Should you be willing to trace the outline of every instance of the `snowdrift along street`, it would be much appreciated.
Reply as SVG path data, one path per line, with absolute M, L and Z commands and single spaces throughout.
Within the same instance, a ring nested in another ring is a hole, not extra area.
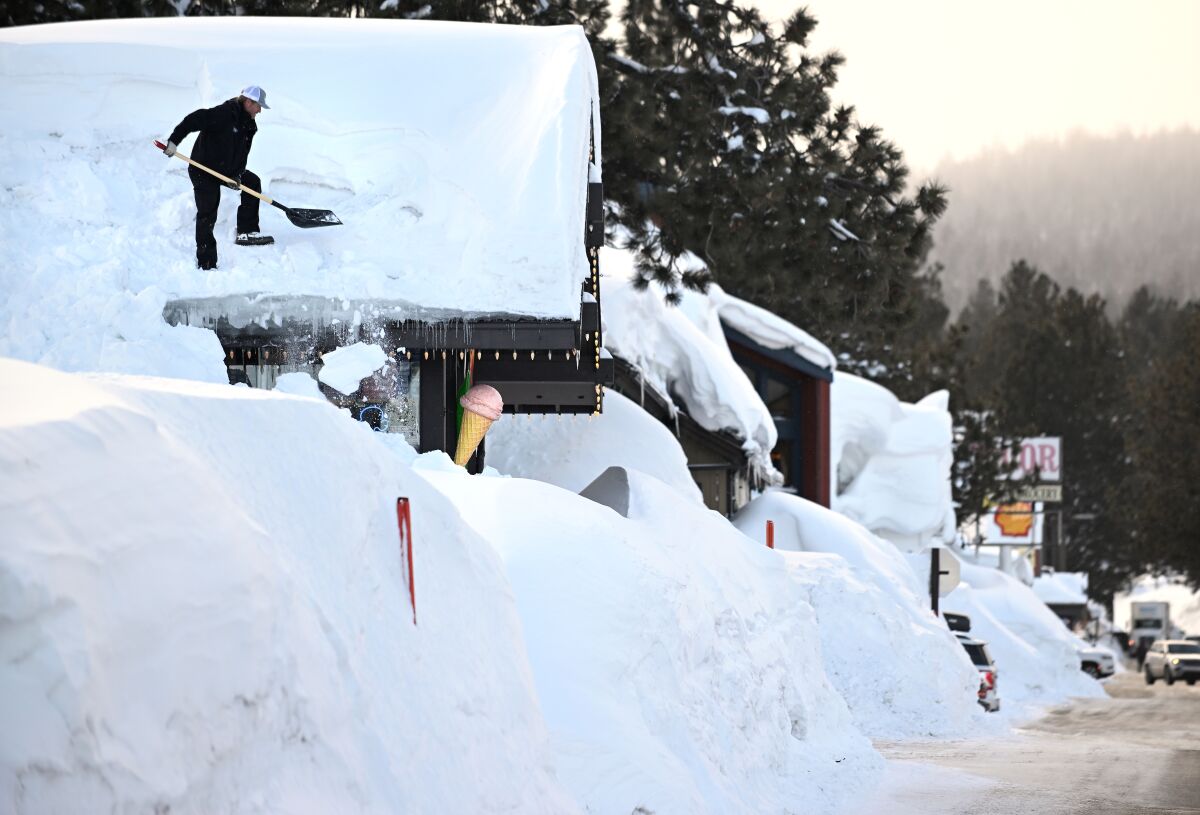
M 464 475 L 441 453 L 418 457 L 399 438 L 373 432 L 320 400 L 180 381 L 62 374 L 22 363 L 3 362 L 3 451 L 5 536 L 30 543 L 0 553 L 5 649 L 0 671 L 5 719 L 18 722 L 18 738 L 5 741 L 0 788 L 18 811 L 35 811 L 80 798 L 169 804 L 175 810 L 303 811 L 305 803 L 353 800 L 364 811 L 573 811 L 623 812 L 640 805 L 661 812 L 783 812 L 801 795 L 812 812 L 826 812 L 872 785 L 882 765 L 854 723 L 895 707 L 875 732 L 915 734 L 908 699 L 876 698 L 881 687 L 848 681 L 852 661 L 886 654 L 854 630 L 859 616 L 894 617 L 901 592 L 886 592 L 837 557 L 771 552 L 686 495 L 635 471 L 631 519 L 545 483 Z M 912 622 L 887 627 L 897 648 L 878 672 L 904 671 L 913 681 L 954 683 L 962 653 L 947 633 L 919 620 L 915 606 L 899 611 Z M 419 627 L 410 625 L 392 506 L 396 493 L 413 499 Z M 977 711 L 970 695 L 949 701 L 939 732 L 971 727 Z M 924 637 L 942 644 L 918 646 L 932 663 L 902 657 Z

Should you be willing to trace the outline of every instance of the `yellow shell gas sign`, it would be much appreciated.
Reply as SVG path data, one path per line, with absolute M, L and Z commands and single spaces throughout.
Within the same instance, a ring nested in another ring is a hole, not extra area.
M 1033 502 L 1016 502 L 997 506 L 992 512 L 995 524 L 1005 537 L 1028 537 L 1033 529 L 1035 517 Z
M 1042 522 L 1043 516 L 1037 503 L 1019 501 L 1008 503 L 991 505 L 980 520 L 979 531 L 981 542 L 990 543 L 1029 544 L 1042 543 Z

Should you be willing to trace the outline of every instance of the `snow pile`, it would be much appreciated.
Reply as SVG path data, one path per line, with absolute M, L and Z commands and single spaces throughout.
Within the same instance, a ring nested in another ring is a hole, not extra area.
M 782 492 L 769 492 L 752 502 L 736 519 L 737 528 L 761 546 L 767 518 L 776 521 L 776 546 L 785 554 L 793 602 L 805 601 L 815 609 L 821 646 L 819 660 L 862 731 L 874 737 L 898 738 L 933 735 L 961 735 L 978 727 L 977 676 L 963 649 L 928 609 L 922 585 L 899 550 L 842 516 Z M 489 439 L 488 462 L 503 472 L 536 478 L 573 490 L 579 490 L 611 465 L 652 473 L 675 489 L 679 495 L 664 504 L 658 515 L 679 525 L 662 538 L 699 548 L 699 536 L 688 531 L 691 516 L 705 519 L 706 535 L 728 538 L 733 532 L 721 519 L 701 507 L 677 439 L 628 399 L 609 393 L 604 414 L 584 424 L 568 421 L 516 419 L 497 426 Z M 682 557 L 701 561 L 678 568 L 715 569 L 706 545 Z M 572 558 L 580 555 L 564 541 L 566 534 L 558 536 L 558 546 L 568 545 Z M 458 495 L 459 486 L 446 486 L 447 495 Z M 607 531 L 612 524 L 607 519 L 596 526 Z M 692 508 L 677 507 L 682 500 Z M 559 527 L 553 517 L 545 522 Z
M 928 554 L 921 550 L 953 540 L 955 519 L 951 501 L 952 427 L 946 391 L 935 392 L 914 405 L 903 403 L 885 388 L 852 375 L 837 372 L 831 392 L 831 465 L 838 478 L 834 508 L 909 554 L 910 574 L 924 574 L 928 567 Z M 1070 697 L 1103 695 L 1100 685 L 1082 673 L 1076 648 L 1082 643 L 1025 583 L 957 552 L 963 561 L 961 585 L 940 602 L 943 611 L 969 614 L 972 620 L 972 635 L 987 642 L 998 665 L 1000 695 L 1004 710 L 1019 715 L 1032 713 L 1031 706 L 1060 702 Z
M 1088 577 L 1087 573 L 1065 572 L 1055 572 L 1044 570 L 1041 575 L 1032 579 L 1032 588 L 1035 594 L 1045 604 L 1077 604 L 1082 605 L 1087 603 L 1087 587 Z
M 707 293 L 713 303 L 722 322 L 767 348 L 790 351 L 819 367 L 832 370 L 836 368 L 836 359 L 830 349 L 806 332 L 784 319 L 760 307 L 725 293 L 717 284 L 711 284 Z
M 940 603 L 945 612 L 965 613 L 971 617 L 971 635 L 985 641 L 997 665 L 999 694 L 1006 711 L 1028 716 L 1035 712 L 1034 707 L 1058 703 L 1077 696 L 1089 697 L 1104 696 L 1101 685 L 1081 671 L 1078 649 L 1082 643 L 1028 586 L 1015 578 L 990 567 L 973 564 L 965 553 L 957 553 L 962 561 L 960 585 Z
M 746 375 L 734 361 L 720 327 L 720 319 L 712 301 L 696 292 L 686 292 L 680 307 L 668 306 L 657 288 L 639 291 L 632 285 L 633 255 L 628 250 L 607 248 L 602 251 L 601 267 L 605 276 L 602 282 L 604 337 L 606 347 L 641 370 L 648 384 L 672 401 L 680 403 L 690 416 L 710 431 L 730 431 L 743 441 L 743 447 L 754 468 L 764 480 L 775 481 L 778 477 L 769 459 L 778 437 L 774 421 Z
M 502 473 L 546 482 L 578 493 L 612 465 L 648 474 L 671 486 L 683 496 L 701 502 L 702 496 L 687 467 L 687 461 L 678 442 L 668 429 L 634 403 L 614 391 L 605 393 L 604 413 L 594 417 L 509 416 L 492 427 L 487 437 L 486 462 Z
M 1191 590 L 1180 578 L 1158 577 L 1146 575 L 1135 580 L 1127 592 L 1117 593 L 1113 600 L 1113 620 L 1118 627 L 1128 631 L 1131 618 L 1130 607 L 1131 602 L 1169 602 L 1170 622 L 1188 635 L 1200 635 L 1200 592 Z
M 883 765 L 823 672 L 817 615 L 801 597 L 786 557 L 745 538 L 724 519 L 652 477 L 633 472 L 630 518 L 549 484 L 520 479 L 467 476 L 441 453 L 418 457 L 400 439 L 372 432 L 326 402 L 249 389 L 145 378 L 69 375 L 17 362 L 0 364 L 0 487 L 4 540 L 19 543 L 0 549 L 0 713 L 8 728 L 0 750 L 0 801 L 15 812 L 72 811 L 84 800 L 97 810 L 281 811 L 444 812 L 752 813 L 778 811 L 832 812 L 875 782 Z M 399 494 L 412 499 L 418 626 L 413 627 L 397 536 L 394 500 Z
M 0 602 L 0 811 L 22 813 L 91 811 L 226 812 L 578 812 L 557 779 L 510 589 L 496 554 L 440 495 L 403 464 L 414 455 L 398 438 L 374 433 L 325 402 L 239 388 L 143 378 L 67 375 L 19 362 L 0 361 Z M 395 499 L 403 494 L 412 500 L 418 626 L 414 627 L 398 544 Z
M 200 338 L 163 326 L 160 314 L 168 299 L 259 292 L 374 299 L 398 304 L 408 318 L 506 314 L 575 319 L 580 311 L 579 282 L 589 274 L 583 242 L 589 138 L 599 133 L 596 73 L 589 45 L 579 27 L 521 27 L 402 21 L 239 17 L 105 21 L 0 29 L 0 166 L 0 244 L 5 248 L 0 280 L 0 353 L 71 370 L 110 370 L 213 378 L 202 361 L 183 374 L 176 357 L 202 358 L 212 350 Z M 200 273 L 195 267 L 193 195 L 184 162 L 164 158 L 152 145 L 193 109 L 219 104 L 251 82 L 268 89 L 272 107 L 260 115 L 249 167 L 261 177 L 267 194 L 293 207 L 329 207 L 346 225 L 298 231 L 270 206 L 262 206 L 262 227 L 278 241 L 273 247 L 233 247 L 235 196 L 225 194 L 217 227 L 220 270 Z
M 979 683 L 977 672 L 959 643 L 930 610 L 926 590 L 903 555 L 892 545 L 840 515 L 801 498 L 774 490 L 757 498 L 738 515 L 734 523 L 747 535 L 761 540 L 768 520 L 775 521 L 775 548 L 791 553 L 788 557 L 792 576 L 816 611 L 821 638 L 821 653 L 827 675 L 846 701 L 857 725 L 874 738 L 938 737 L 959 736 L 979 730 L 984 715 L 974 699 Z
M 884 387 L 855 376 L 836 372 L 831 391 L 830 446 L 833 508 L 906 551 L 918 551 L 930 545 L 954 540 L 955 520 L 951 497 L 950 474 L 952 463 L 952 425 L 946 391 L 936 391 L 915 404 L 903 403 Z
M 828 812 L 874 783 L 883 764 L 852 723 L 845 704 L 824 677 L 818 616 L 800 594 L 784 556 L 744 537 L 723 518 L 648 475 L 630 472 L 630 518 L 547 484 L 519 479 L 472 478 L 460 473 L 433 472 L 427 476 L 500 551 L 516 597 L 542 710 L 550 730 L 559 775 L 589 813 L 723 813 Z M 822 575 L 834 581 L 838 571 L 815 564 Z

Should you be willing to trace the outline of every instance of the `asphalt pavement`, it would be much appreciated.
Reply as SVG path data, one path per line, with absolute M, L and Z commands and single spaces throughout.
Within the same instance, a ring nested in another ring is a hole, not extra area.
M 882 743 L 877 745 L 888 760 L 888 770 L 876 797 L 846 814 L 886 813 L 890 815 L 1152 815 L 1180 814 L 1200 815 L 1200 684 L 1190 687 L 1180 681 L 1168 688 L 1161 680 L 1148 687 L 1140 675 L 1131 671 L 1105 681 L 1110 699 L 1081 699 L 1050 710 L 1044 717 L 1021 727 L 1013 736 L 975 741 Z

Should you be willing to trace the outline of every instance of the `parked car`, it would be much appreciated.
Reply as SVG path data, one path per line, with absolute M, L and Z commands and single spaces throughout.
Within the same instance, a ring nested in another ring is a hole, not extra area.
M 980 705 L 989 712 L 997 712 L 1000 708 L 1000 700 L 997 689 L 997 670 L 993 659 L 987 649 L 986 642 L 974 638 L 967 634 L 959 632 L 956 636 L 965 649 L 979 672 L 980 680 L 980 686 L 978 692 L 978 700 Z
M 1147 652 L 1143 668 L 1146 683 L 1152 685 L 1158 677 L 1164 679 L 1167 685 L 1171 685 L 1178 679 L 1182 679 L 1193 686 L 1200 677 L 1200 644 L 1184 640 L 1159 640 L 1152 643 Z
M 1097 679 L 1109 677 L 1115 673 L 1115 659 L 1112 653 L 1107 649 L 1082 647 L 1077 649 L 1081 663 L 1081 670 Z
M 968 615 L 953 612 L 943 611 L 942 615 L 949 629 L 955 632 L 969 632 L 971 625 L 970 619 Z

